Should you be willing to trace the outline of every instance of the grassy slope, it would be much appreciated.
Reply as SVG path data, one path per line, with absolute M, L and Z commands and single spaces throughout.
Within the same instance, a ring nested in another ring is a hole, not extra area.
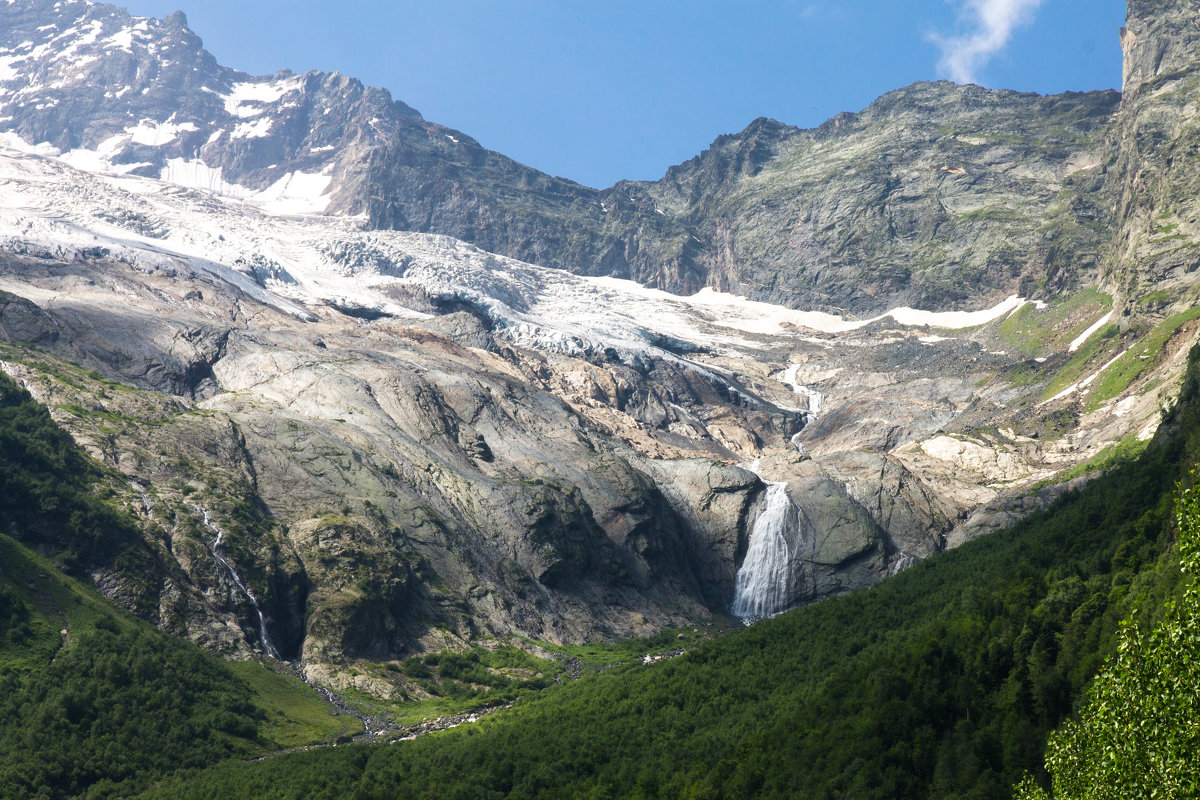
M 30 797 L 66 798 L 91 792 L 93 796 L 121 796 L 145 787 L 151 778 L 184 767 L 197 767 L 254 750 L 258 719 L 248 691 L 222 664 L 194 647 L 160 633 L 120 611 L 79 582 L 61 573 L 52 563 L 7 536 L 0 536 L 0 594 L 9 613 L 0 630 L 0 753 L 0 796 L 16 799 Z
M 1053 301 L 1042 311 L 1030 303 L 1008 316 L 998 325 L 998 333 L 1003 343 L 1010 351 L 1030 357 L 1041 356 L 1065 351 L 1070 342 L 1085 331 L 1094 321 L 1111 309 L 1113 298 L 1094 289 L 1088 289 L 1074 296 Z M 1067 324 L 1069 320 L 1076 320 L 1071 324 Z
M 363 725 L 359 719 L 334 713 L 329 705 L 322 700 L 315 690 L 296 677 L 274 671 L 256 661 L 228 663 L 229 670 L 250 689 L 252 701 L 261 713 L 262 724 L 259 729 L 260 742 L 266 750 L 277 750 L 318 745 L 334 741 L 341 737 L 363 733 Z
M 252 663 L 228 666 L 191 645 L 162 634 L 111 604 L 82 580 L 64 573 L 61 567 L 82 574 L 90 563 L 110 563 L 136 574 L 152 556 L 144 547 L 136 522 L 100 501 L 92 491 L 107 480 L 104 470 L 80 451 L 40 404 L 0 373 L 0 525 L 0 629 L 0 793 L 0 797 L 126 796 L 176 769 L 201 767 L 231 756 L 245 756 L 274 748 L 326 742 L 361 727 L 356 721 L 334 716 L 311 688 Z
M 298 754 L 255 765 L 226 764 L 151 797 L 811 797 L 1006 797 L 1025 770 L 1037 770 L 1047 733 L 1071 712 L 1083 688 L 1111 648 L 1117 621 L 1136 605 L 1153 607 L 1170 589 L 1170 571 L 1159 569 L 1171 537 L 1171 496 L 1200 445 L 1197 377 L 1193 366 L 1182 402 L 1160 438 L 1137 462 L 1120 467 L 1042 513 L 1012 528 L 937 557 L 871 589 L 821 602 L 698 647 L 683 657 L 647 666 L 630 664 L 546 693 L 477 725 L 393 746 Z

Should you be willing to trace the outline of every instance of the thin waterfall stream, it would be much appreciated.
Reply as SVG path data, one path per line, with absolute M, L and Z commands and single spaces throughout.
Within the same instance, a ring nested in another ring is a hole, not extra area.
M 277 660 L 282 660 L 270 637 L 264 615 L 257 600 L 230 562 L 225 558 L 221 551 L 223 547 L 223 531 L 213 523 L 207 510 L 195 505 L 193 509 L 200 513 L 204 524 L 207 528 L 215 533 L 215 538 L 209 546 L 210 551 L 216 560 L 225 567 L 231 578 L 250 603 L 257 614 L 260 626 L 260 637 L 264 651 L 271 657 Z
M 146 518 L 153 521 L 155 518 L 153 510 L 151 497 L 143 485 L 135 481 L 130 481 L 129 484 L 132 489 L 138 493 L 142 507 L 141 511 Z
M 787 493 L 787 482 L 767 482 L 764 506 L 753 526 L 745 559 L 736 576 L 732 613 L 748 623 L 782 612 L 790 605 L 792 585 L 791 550 L 789 543 L 789 534 L 798 522 L 796 510 Z

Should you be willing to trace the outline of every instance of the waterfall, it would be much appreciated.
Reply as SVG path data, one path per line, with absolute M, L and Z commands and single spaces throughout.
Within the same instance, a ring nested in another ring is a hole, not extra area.
M 142 506 L 142 512 L 147 519 L 151 520 L 155 519 L 152 507 L 150 496 L 143 485 L 135 481 L 130 481 L 129 484 L 139 495 Z
M 269 635 L 265 618 L 257 601 L 250 589 L 246 586 L 233 566 L 222 554 L 224 532 L 212 522 L 207 510 L 198 506 L 192 507 L 201 514 L 205 526 L 215 533 L 215 538 L 210 545 L 210 551 L 214 557 L 228 572 L 231 578 L 252 606 L 258 617 L 260 628 L 260 636 L 263 649 L 269 656 L 277 660 L 282 660 Z
M 920 559 L 914 556 L 907 554 L 902 550 L 898 552 L 898 558 L 893 565 L 889 574 L 893 576 L 904 570 L 909 568 L 917 563 Z
M 776 376 L 777 380 L 791 387 L 794 393 L 806 398 L 807 405 L 806 410 L 811 420 L 815 419 L 821 411 L 825 398 L 824 393 L 799 384 L 797 379 L 801 364 L 794 364 Z
M 791 599 L 791 555 L 787 537 L 796 521 L 796 513 L 783 482 L 769 482 L 765 497 L 765 506 L 753 526 L 746 556 L 736 576 L 736 585 L 732 613 L 748 623 L 774 615 L 786 609 Z
M 804 414 L 804 427 L 816 420 L 825 402 L 825 394 L 798 383 L 797 378 L 802 365 L 794 364 L 787 369 L 775 376 L 777 380 L 791 387 L 794 394 L 805 397 L 805 409 L 796 409 Z M 803 429 L 791 436 L 790 443 L 795 446 L 800 453 L 807 454 L 807 450 L 801 440 Z

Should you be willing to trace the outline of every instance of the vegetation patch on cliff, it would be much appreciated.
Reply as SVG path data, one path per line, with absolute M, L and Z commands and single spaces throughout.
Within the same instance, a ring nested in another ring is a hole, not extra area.
M 1032 304 L 1027 304 L 1005 318 L 998 328 L 1000 339 L 1008 350 L 1029 357 L 1042 356 L 1067 350 L 1068 345 L 1098 318 L 1112 309 L 1112 297 L 1095 289 L 1088 289 L 1071 296 L 1050 301 L 1043 310 Z

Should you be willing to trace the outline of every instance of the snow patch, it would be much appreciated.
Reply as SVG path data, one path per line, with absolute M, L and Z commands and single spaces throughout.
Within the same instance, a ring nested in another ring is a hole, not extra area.
M 198 189 L 239 200 L 244 198 L 249 192 L 243 187 L 224 181 L 222 168 L 210 168 L 201 161 L 194 159 L 175 158 L 168 160 L 160 175 L 162 180 L 188 188 Z
M 238 124 L 230 134 L 231 138 L 263 138 L 269 135 L 275 121 L 269 117 L 264 117 L 259 119 Z
M 132 54 L 133 52 L 133 31 L 128 29 L 123 29 L 105 39 L 103 43 L 112 49 L 120 50 Z
M 748 333 L 779 334 L 793 328 L 806 328 L 828 334 L 853 331 L 875 322 L 889 318 L 901 325 L 911 327 L 931 327 L 954 330 L 983 325 L 1014 311 L 1027 303 L 1025 299 L 1013 295 L 992 308 L 971 312 L 934 312 L 902 307 L 867 320 L 847 320 L 840 316 L 821 312 L 801 311 L 718 291 L 708 287 L 689 297 L 680 297 L 660 290 L 644 287 L 632 281 L 607 277 L 586 279 L 597 286 L 652 300 L 677 303 L 711 312 L 715 323 Z
M 162 146 L 175 140 L 181 132 L 193 132 L 198 130 L 197 126 L 192 123 L 175 124 L 171 123 L 160 123 L 144 118 L 136 127 L 127 130 L 131 140 L 135 143 L 151 146 Z
M 259 116 L 266 110 L 260 106 L 277 102 L 284 96 L 290 92 L 299 90 L 303 84 L 303 76 L 296 76 L 286 80 L 263 82 L 242 82 L 234 84 L 228 94 L 222 96 L 227 114 L 244 118 Z
M 1115 311 L 1110 311 L 1094 323 L 1087 329 L 1072 341 L 1068 347 L 1068 353 L 1074 353 L 1093 335 L 1107 324 L 1113 315 Z
M 13 131 L 0 132 L 0 147 L 23 154 L 47 157 L 55 157 L 60 155 L 60 150 L 45 142 L 34 145 L 27 142 Z
M 137 126 L 127 129 L 125 133 L 112 136 L 102 142 L 94 149 L 77 148 L 61 155 L 61 160 L 75 168 L 94 173 L 120 175 L 147 165 L 147 162 L 131 163 L 115 163 L 114 160 L 126 146 L 132 143 L 156 147 L 168 144 L 176 139 L 181 132 L 189 132 L 199 130 L 193 123 L 160 123 L 144 118 Z
M 331 199 L 331 195 L 327 194 L 332 177 L 327 175 L 298 172 L 292 172 L 281 178 L 265 190 L 251 197 L 246 201 L 270 213 L 284 215 L 319 214 L 324 212 Z
M 292 215 L 323 214 L 332 197 L 326 193 L 333 177 L 317 173 L 290 172 L 265 189 L 258 191 L 227 181 L 221 168 L 212 168 L 198 160 L 177 158 L 168 160 L 160 175 L 162 180 L 189 188 L 202 190 L 219 196 L 253 205 L 270 214 Z
M 956 330 L 984 325 L 1006 315 L 1014 312 L 1028 302 L 1014 294 L 992 308 L 973 312 L 931 312 L 904 307 L 893 310 L 882 316 L 890 317 L 901 325 L 913 327 L 932 327 Z
M 25 60 L 23 56 L 0 56 L 0 82 L 12 81 L 18 77 L 18 72 L 13 66 L 14 63 L 21 62 Z

